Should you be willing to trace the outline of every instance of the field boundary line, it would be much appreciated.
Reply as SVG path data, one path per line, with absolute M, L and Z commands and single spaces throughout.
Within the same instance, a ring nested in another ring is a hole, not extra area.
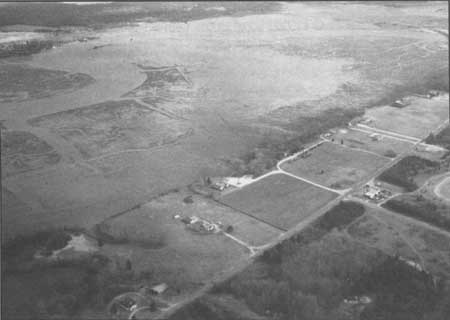
M 231 239 L 242 246 L 246 248 L 250 251 L 250 256 L 252 256 L 255 254 L 255 250 L 254 247 L 248 244 L 242 240 L 226 232 L 223 232 L 223 235 L 228 238 Z
M 314 182 L 309 180 L 295 175 L 283 170 L 281 170 L 280 173 L 291 177 L 302 181 L 310 184 L 319 188 L 321 188 L 328 191 L 342 195 L 352 189 L 353 188 L 349 188 L 341 190 L 332 189 Z
M 213 200 L 215 201 L 222 205 L 235 211 L 245 215 L 263 223 L 272 227 L 280 231 L 285 232 L 288 230 L 283 228 L 282 228 L 264 220 L 251 214 L 246 212 L 242 210 L 231 206 L 219 200 Z

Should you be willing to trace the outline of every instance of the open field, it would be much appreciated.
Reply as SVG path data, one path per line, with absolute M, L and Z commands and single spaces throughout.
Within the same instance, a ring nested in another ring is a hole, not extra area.
M 431 99 L 413 97 L 410 105 L 402 108 L 397 108 L 389 106 L 378 107 L 369 109 L 365 116 L 373 121 L 369 125 L 379 129 L 391 131 L 418 138 L 425 138 L 437 127 L 442 124 L 445 120 L 449 118 L 449 93 Z
M 356 150 L 352 150 L 333 143 L 325 142 L 325 143 L 310 151 L 306 157 L 297 159 L 283 164 L 282 169 L 297 176 L 305 178 L 330 188 L 339 189 L 345 189 L 369 176 L 370 174 L 386 164 L 390 160 L 381 157 Z
M 187 229 L 183 222 L 173 218 L 175 213 L 172 208 L 168 207 L 164 197 L 156 199 L 136 209 L 114 218 L 107 220 L 100 225 L 101 229 L 113 237 L 118 237 L 131 241 L 123 244 L 105 243 L 99 252 L 114 260 L 124 263 L 126 259 L 130 260 L 135 272 L 146 272 L 152 274 L 151 281 L 156 283 L 166 282 L 170 288 L 170 296 L 188 295 L 220 272 L 238 264 L 248 255 L 248 250 L 221 234 L 203 234 Z
M 89 85 L 95 81 L 90 75 L 79 73 L 70 73 L 63 71 L 57 71 L 49 69 L 39 68 L 21 64 L 0 64 L 0 103 L 12 102 L 16 103 L 25 100 L 40 99 L 46 97 L 50 97 L 54 95 L 76 90 Z
M 1 151 L 2 159 L 1 163 L 2 167 L 2 176 L 6 177 L 20 173 L 49 167 L 60 162 L 61 156 L 47 142 L 26 131 L 5 131 L 7 130 L 1 132 L 2 138 Z
M 286 230 L 298 223 L 338 195 L 283 174 L 274 174 L 264 179 L 247 186 L 237 191 L 224 195 L 219 201 L 233 208 L 253 216 L 277 227 Z
M 348 129 L 338 129 L 336 133 L 332 135 L 329 139 L 334 139 L 335 144 L 340 144 L 343 139 L 343 145 L 352 148 L 361 149 L 372 152 L 376 153 L 382 156 L 393 157 L 396 155 L 412 149 L 412 144 L 408 142 L 398 140 L 385 137 L 380 137 L 376 140 L 371 138 L 369 134 L 354 130 Z

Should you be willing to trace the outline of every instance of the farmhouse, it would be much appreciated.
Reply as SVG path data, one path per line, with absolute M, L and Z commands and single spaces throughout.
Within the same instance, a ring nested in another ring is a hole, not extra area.
M 150 293 L 157 295 L 162 294 L 166 289 L 167 291 L 168 285 L 166 283 L 162 283 L 157 285 L 156 285 L 151 288 L 150 289 Z
M 229 177 L 224 179 L 225 183 L 226 184 L 235 187 L 242 187 L 252 182 L 253 180 L 253 176 L 251 175 L 245 175 L 241 177 Z
M 381 189 L 375 186 L 370 186 L 366 185 L 365 188 L 364 196 L 367 198 L 369 198 L 371 200 L 377 200 L 381 198 Z
M 213 177 L 211 178 L 207 178 L 207 181 L 211 188 L 221 191 L 222 191 L 226 188 L 229 187 L 229 184 L 227 183 L 225 178 L 217 177 Z
M 191 216 L 193 217 L 183 218 L 182 220 L 190 230 L 192 230 L 196 232 L 205 233 L 211 233 L 215 231 L 217 227 L 216 226 L 216 225 L 205 220 L 201 219 L 196 216 Z

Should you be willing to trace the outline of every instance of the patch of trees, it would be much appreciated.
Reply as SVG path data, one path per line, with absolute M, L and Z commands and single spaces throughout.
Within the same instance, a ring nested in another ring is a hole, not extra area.
M 15 268 L 2 269 L 2 294 L 14 291 L 15 279 L 20 279 L 21 288 L 25 291 L 21 297 L 24 301 L 19 302 L 13 301 L 2 309 L 2 314 L 6 318 L 19 312 L 26 314 L 26 318 L 53 319 L 79 318 L 80 313 L 87 308 L 91 308 L 102 311 L 113 297 L 124 292 L 136 290 L 136 284 L 150 284 L 154 277 L 151 271 L 139 273 L 134 272 L 130 261 L 116 261 L 116 267 L 111 269 L 111 260 L 103 255 L 96 253 L 71 259 L 55 260 L 50 263 L 33 263 L 29 269 Z M 56 250 L 66 245 L 66 234 L 82 232 L 78 229 L 58 230 L 42 231 L 27 237 L 19 237 L 7 243 L 2 251 L 2 263 L 22 263 L 24 250 L 31 256 L 38 247 L 44 246 Z
M 93 229 L 95 236 L 99 241 L 103 243 L 116 244 L 130 244 L 147 248 L 160 248 L 165 246 L 165 236 L 161 233 L 154 234 L 150 231 L 144 235 L 134 233 L 133 230 L 130 230 L 125 227 L 122 228 L 118 227 L 114 227 L 108 222 L 104 222 L 95 225 Z
M 392 158 L 394 158 L 398 155 L 397 154 L 394 150 L 390 149 L 388 150 L 386 150 L 385 154 L 384 152 L 384 156 Z
M 449 125 L 435 136 L 432 132 L 425 140 L 425 142 L 429 144 L 432 144 L 441 146 L 450 150 L 450 125 Z
M 449 213 L 450 208 L 448 206 L 442 205 L 444 207 L 441 208 L 430 200 L 420 196 L 415 196 L 405 195 L 403 196 L 394 198 L 387 201 L 383 206 L 386 208 L 410 217 L 416 218 L 439 227 L 450 231 L 450 217 Z
M 415 156 L 408 156 L 401 160 L 396 164 L 387 170 L 382 173 L 378 178 L 379 180 L 384 181 L 391 184 L 399 186 L 405 189 L 406 191 L 411 192 L 417 189 L 418 185 L 415 183 L 414 178 L 418 173 L 423 172 L 427 170 L 435 170 L 439 168 L 440 164 L 437 162 Z
M 31 252 L 33 252 L 40 248 L 44 250 L 41 252 L 50 254 L 54 251 L 65 247 L 71 238 L 70 234 L 77 234 L 83 231 L 79 228 L 62 228 L 60 229 L 51 229 L 39 231 L 31 235 L 24 236 L 20 235 L 8 241 L 2 245 L 2 261 L 21 255 L 23 251 L 31 248 Z
M 51 49 L 55 43 L 51 40 L 47 40 L 33 39 L 26 41 L 22 42 L 18 42 L 8 43 L 0 46 L 0 58 L 5 58 L 19 56 L 25 56 L 41 52 L 41 51 Z
M 341 201 L 340 203 L 325 213 L 321 218 L 316 221 L 314 225 L 319 228 L 329 231 L 335 228 L 341 229 L 347 226 L 357 218 L 363 215 L 365 211 L 365 209 L 363 205 L 359 203 L 351 201 Z
M 378 251 L 361 246 L 336 231 L 325 234 L 325 231 L 311 228 L 307 237 L 288 240 L 279 247 L 275 247 L 276 253 L 259 259 L 249 268 L 229 281 L 216 287 L 214 292 L 221 294 L 231 294 L 245 302 L 251 310 L 261 315 L 269 315 L 274 319 L 303 319 L 307 320 L 330 319 L 334 317 L 341 302 L 350 293 L 351 285 L 365 272 L 383 260 Z M 313 231 L 319 236 L 312 236 Z
M 364 295 L 369 293 L 374 296 L 374 303 L 364 309 L 360 317 L 362 320 L 389 319 L 401 319 L 416 320 L 423 319 L 423 315 L 427 312 L 433 309 L 440 296 L 439 291 L 435 286 L 432 275 L 419 271 L 395 257 L 389 257 L 381 264 L 368 272 L 363 274 L 359 280 L 352 286 L 352 293 L 356 295 Z

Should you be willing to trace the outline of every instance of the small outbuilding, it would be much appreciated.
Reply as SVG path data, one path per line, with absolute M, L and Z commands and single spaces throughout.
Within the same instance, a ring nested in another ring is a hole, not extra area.
M 156 285 L 150 288 L 150 293 L 155 295 L 159 295 L 161 294 L 168 289 L 168 285 L 166 283 L 163 283 Z

